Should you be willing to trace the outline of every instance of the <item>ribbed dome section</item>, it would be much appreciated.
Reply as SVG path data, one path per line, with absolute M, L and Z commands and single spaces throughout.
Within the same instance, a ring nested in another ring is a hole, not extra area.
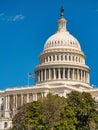
M 49 49 L 55 48 L 53 49 L 58 48 L 64 48 L 67 49 L 65 48 L 70 49 L 76 49 L 81 51 L 81 48 L 79 43 L 77 39 L 72 36 L 68 31 L 58 31 L 58 32 L 50 37 L 46 42 L 44 48 L 44 50 Z

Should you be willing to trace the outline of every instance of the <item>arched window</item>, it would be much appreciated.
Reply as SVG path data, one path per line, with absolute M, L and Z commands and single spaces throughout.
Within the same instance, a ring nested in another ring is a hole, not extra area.
M 70 43 L 71 44 L 72 44 L 71 40 Z
M 6 121 L 4 124 L 4 128 L 7 128 L 8 124 Z
M 59 60 L 59 55 L 57 55 L 57 60 Z
M 63 43 L 63 41 L 60 42 Z
M 71 61 L 71 56 L 69 56 L 69 61 Z
M 53 55 L 53 61 L 55 61 L 55 55 Z
M 73 62 L 74 60 L 74 55 L 73 57 Z
M 3 110 L 3 105 L 1 105 L 1 110 Z
M 65 54 L 65 62 L 67 60 L 67 56 Z
M 77 61 L 77 56 L 76 58 L 76 63 Z
M 63 61 L 63 55 L 61 55 L 61 61 Z
M 51 56 L 49 56 L 49 61 L 51 61 Z

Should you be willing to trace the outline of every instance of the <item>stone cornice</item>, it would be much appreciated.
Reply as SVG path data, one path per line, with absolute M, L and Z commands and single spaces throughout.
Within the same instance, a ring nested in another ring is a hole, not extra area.
M 58 63 L 50 63 L 39 65 L 35 68 L 35 71 L 43 69 L 47 68 L 45 69 L 50 68 L 66 68 L 64 67 L 69 68 L 83 69 L 89 72 L 89 70 L 90 70 L 88 66 L 84 65 L 77 64 L 67 63 L 61 62 L 63 63 L 60 62 Z
M 44 55 L 54 53 L 52 54 L 57 53 L 69 53 L 81 55 L 84 57 L 85 57 L 84 53 L 82 51 L 71 49 L 65 49 L 61 48 L 63 49 L 57 49 L 45 50 L 41 53 L 39 57 L 43 56 Z

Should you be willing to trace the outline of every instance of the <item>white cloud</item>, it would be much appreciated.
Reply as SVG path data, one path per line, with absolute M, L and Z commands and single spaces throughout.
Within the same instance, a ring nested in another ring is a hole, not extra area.
M 21 15 L 23 14 L 18 14 L 14 16 L 9 16 L 3 13 L 0 13 L 0 19 L 1 21 L 10 22 L 15 22 L 20 20 L 24 20 L 25 16 Z
M 0 13 L 0 17 L 4 15 L 4 13 Z
M 98 12 L 98 9 L 96 9 L 96 12 Z
M 25 18 L 22 14 L 19 14 L 13 17 L 13 21 L 22 20 Z

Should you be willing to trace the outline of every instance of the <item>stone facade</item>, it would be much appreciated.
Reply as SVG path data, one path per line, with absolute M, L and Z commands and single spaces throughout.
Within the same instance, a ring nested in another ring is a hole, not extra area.
M 98 100 L 98 89 L 94 89 L 94 88 L 90 86 L 90 76 L 89 72 L 90 72 L 89 68 L 85 63 L 85 56 L 81 49 L 80 45 L 77 39 L 75 38 L 67 31 L 66 26 L 66 21 L 64 17 L 64 10 L 62 7 L 60 17 L 58 21 L 58 31 L 47 40 L 45 44 L 43 52 L 40 55 L 40 63 L 39 65 L 35 67 L 35 82 L 36 80 L 35 86 L 20 87 L 20 88 L 7 89 L 3 91 L 0 91 L 0 130 L 6 130 L 11 127 L 12 127 L 12 120 L 13 116 L 17 113 L 17 109 L 21 107 L 23 105 L 30 102 L 36 101 L 40 98 L 46 97 L 49 92 L 62 96 L 66 98 L 66 95 L 72 91 L 77 91 L 81 92 L 85 91 L 86 92 L 90 92 L 95 99 Z

